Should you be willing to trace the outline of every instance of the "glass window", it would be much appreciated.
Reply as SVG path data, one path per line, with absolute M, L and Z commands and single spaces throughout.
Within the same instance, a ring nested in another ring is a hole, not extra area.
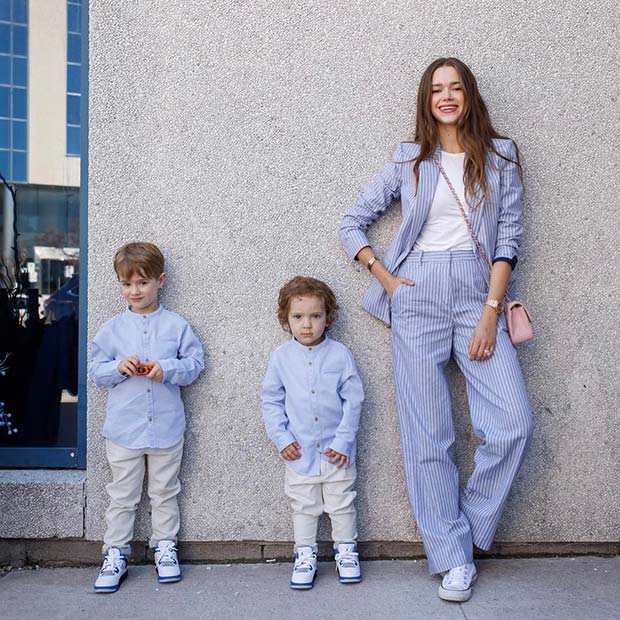
M 13 127 L 13 137 L 12 148 L 15 149 L 25 151 L 27 150 L 27 123 L 20 121 L 13 121 L 12 125 Z
M 28 30 L 26 26 L 13 25 L 13 53 L 17 55 L 26 56 L 28 55 Z
M 11 9 L 10 11 L 11 0 L 0 0 L 0 20 L 11 21 Z
M 69 3 L 67 7 L 67 26 L 68 32 L 80 32 L 80 9 L 79 5 Z
M 0 53 L 4 53 L 11 54 L 11 28 L 9 24 L 0 23 Z
M 69 64 L 67 67 L 67 91 L 71 93 L 81 93 L 81 66 Z
M 67 154 L 80 156 L 80 127 L 72 126 L 67 126 Z
M 7 55 L 0 55 L 0 84 L 11 85 L 11 57 Z
M 6 180 L 10 178 L 10 151 L 6 150 L 0 150 L 0 171 Z
M 14 57 L 13 60 L 13 85 L 27 87 L 28 62 L 26 58 L 22 58 Z
M 12 114 L 13 118 L 22 119 L 27 119 L 27 94 L 26 89 L 22 88 L 13 88 L 13 107 Z
M 17 151 L 13 151 L 12 156 L 12 179 L 17 182 L 27 182 L 27 156 L 25 152 Z
M 23 24 L 27 23 L 27 11 L 28 9 L 27 4 L 28 0 L 13 0 L 13 14 L 12 18 L 14 22 L 23 23 Z
M 0 119 L 0 149 L 10 149 L 10 130 L 9 121 L 6 119 Z
M 19 288 L 10 299 L 0 294 L 2 332 L 5 337 L 0 342 L 0 361 L 10 352 L 5 376 L 0 378 L 5 410 L 12 414 L 12 423 L 18 430 L 17 434 L 8 435 L 5 428 L 0 428 L 0 448 L 73 448 L 74 455 L 78 440 L 78 334 L 80 253 L 79 248 L 79 188 L 48 187 L 27 185 L 18 188 L 17 228 L 20 233 L 18 240 Z M 0 221 L 7 221 L 7 208 L 12 209 L 12 201 L 5 190 L 0 201 Z M 4 235 L 2 253 L 12 264 L 11 238 Z M 67 457 L 72 450 L 65 450 Z
M 7 115 L 0 114 L 0 169 L 17 188 L 17 209 L 14 222 L 11 192 L 0 184 L 0 257 L 8 268 L 3 272 L 12 277 L 8 287 L 0 285 L 0 365 L 5 364 L 0 379 L 1 409 L 12 414 L 12 424 L 19 432 L 8 435 L 6 426 L 0 426 L 0 467 L 85 467 L 85 403 L 79 390 L 85 385 L 85 363 L 78 364 L 78 354 L 84 357 L 85 347 L 79 334 L 86 324 L 80 321 L 80 188 L 53 187 L 28 185 L 28 106 L 32 79 L 28 67 L 28 36 L 36 36 L 36 31 L 28 31 L 29 0 L 0 0 L 0 23 L 8 37 L 0 41 L 11 60 L 10 83 L 0 86 L 0 105 Z M 81 54 L 80 18 L 88 11 L 87 3 L 55 0 L 54 7 L 67 11 L 67 22 L 46 24 L 43 36 L 67 37 L 66 78 L 67 116 L 66 134 L 67 150 L 78 156 L 80 148 Z M 1 16 L 8 6 L 9 24 L 2 24 Z M 13 222 L 20 236 L 13 236 Z M 66 25 L 75 30 L 67 33 Z
M 78 125 L 80 124 L 80 95 L 67 95 L 67 124 Z
M 81 36 L 78 34 L 69 34 L 68 37 L 67 55 L 67 59 L 69 62 L 80 63 L 81 61 Z
M 11 117 L 11 88 L 4 86 L 0 86 L 0 117 Z

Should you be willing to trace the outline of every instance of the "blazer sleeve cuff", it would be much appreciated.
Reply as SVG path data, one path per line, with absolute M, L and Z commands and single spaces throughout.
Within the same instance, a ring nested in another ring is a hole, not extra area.
M 515 248 L 509 245 L 498 245 L 495 250 L 495 254 L 493 259 L 493 263 L 499 260 L 502 260 L 510 263 L 513 269 L 516 265 L 518 260 Z
M 499 256 L 495 258 L 494 257 L 493 264 L 500 261 L 502 262 L 506 262 L 510 264 L 513 270 L 514 270 L 518 261 L 517 257 L 510 258 L 503 256 Z
M 363 248 L 371 245 L 367 235 L 358 230 L 350 230 L 343 234 L 342 238 L 345 251 L 351 260 L 357 260 L 357 255 Z

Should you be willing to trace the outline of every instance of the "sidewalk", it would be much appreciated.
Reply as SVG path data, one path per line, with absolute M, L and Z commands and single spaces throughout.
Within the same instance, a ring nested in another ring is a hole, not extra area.
M 95 594 L 92 590 L 97 568 L 24 569 L 12 571 L 0 578 L 0 616 L 5 620 L 44 620 L 164 618 L 173 620 L 316 619 L 463 620 L 610 620 L 620 617 L 620 558 L 578 557 L 531 559 L 491 559 L 478 562 L 479 578 L 471 601 L 462 605 L 440 601 L 435 593 L 440 579 L 428 575 L 426 561 L 376 561 L 363 563 L 364 583 L 344 586 L 338 583 L 332 563 L 321 563 L 314 589 L 310 591 L 292 591 L 288 586 L 291 565 L 283 564 L 184 565 L 184 580 L 179 583 L 162 586 L 157 583 L 153 565 L 130 566 L 129 577 L 116 594 Z

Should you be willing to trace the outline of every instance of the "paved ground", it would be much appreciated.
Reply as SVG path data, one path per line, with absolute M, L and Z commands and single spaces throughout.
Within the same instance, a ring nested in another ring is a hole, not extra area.
M 338 583 L 331 563 L 321 563 L 314 590 L 294 592 L 288 588 L 290 564 L 185 565 L 183 582 L 159 586 L 152 566 L 131 566 L 128 579 L 115 595 L 95 594 L 91 589 L 98 570 L 91 568 L 26 569 L 12 571 L 0 578 L 0 618 L 7 620 L 133 619 L 138 618 L 180 620 L 302 619 L 306 620 L 334 618 L 346 620 L 388 619 L 429 620 L 617 620 L 620 616 L 620 558 L 579 557 L 575 558 L 513 559 L 484 560 L 479 562 L 479 578 L 471 601 L 461 605 L 440 601 L 435 594 L 439 580 L 428 575 L 426 561 L 376 561 L 363 563 L 364 583 L 344 586 Z

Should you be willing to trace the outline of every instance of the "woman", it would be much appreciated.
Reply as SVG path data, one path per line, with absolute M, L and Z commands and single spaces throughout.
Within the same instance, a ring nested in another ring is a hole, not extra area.
M 436 59 L 423 74 L 419 88 L 414 142 L 401 143 L 385 169 L 362 193 L 342 221 L 341 236 L 346 252 L 369 268 L 374 278 L 363 300 L 364 309 L 392 326 L 393 360 L 403 457 L 409 495 L 432 573 L 446 573 L 438 592 L 441 599 L 462 602 L 470 598 L 477 571 L 473 562 L 473 546 L 486 550 L 490 548 L 506 498 L 527 450 L 533 430 L 533 419 L 517 355 L 508 335 L 502 305 L 515 266 L 521 234 L 522 188 L 518 150 L 512 141 L 501 137 L 494 129 L 470 68 L 456 58 Z M 485 442 L 476 450 L 474 471 L 461 492 L 456 467 L 452 459 L 454 432 L 445 368 L 452 353 L 465 377 L 473 431 Z M 402 224 L 383 260 L 375 255 L 365 231 L 399 196 L 402 203 Z M 457 203 L 455 192 L 493 268 L 489 274 Z

